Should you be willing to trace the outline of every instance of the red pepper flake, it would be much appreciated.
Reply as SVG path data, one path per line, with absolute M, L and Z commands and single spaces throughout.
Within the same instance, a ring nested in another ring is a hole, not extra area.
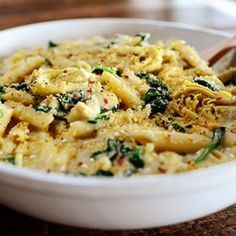
M 104 103 L 104 104 L 108 104 L 108 99 L 106 98 L 103 99 Z
M 77 164 L 79 168 L 82 164 L 83 164 L 80 160 Z
M 216 103 L 220 103 L 222 101 L 222 97 L 216 97 Z
M 163 120 L 161 124 L 162 127 L 166 129 L 168 129 L 169 125 L 169 123 Z
M 124 77 L 125 79 L 129 79 L 129 75 L 126 75 L 125 73 Z
M 158 167 L 158 171 L 161 173 L 166 173 L 166 171 L 163 167 L 159 166 L 161 167 Z
M 67 73 L 67 70 L 63 70 L 63 73 Z
M 90 88 L 86 90 L 88 91 L 86 92 L 91 93 L 92 91 L 92 89 Z
M 118 165 L 121 165 L 119 166 L 123 165 L 125 157 L 124 159 L 124 156 L 120 156 L 118 160 L 117 161 Z

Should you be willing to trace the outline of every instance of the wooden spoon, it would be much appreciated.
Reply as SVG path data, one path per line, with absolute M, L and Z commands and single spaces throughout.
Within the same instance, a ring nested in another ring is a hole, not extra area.
M 209 66 L 213 66 L 216 62 L 232 49 L 236 48 L 236 35 L 231 38 L 224 40 L 213 46 L 201 52 L 200 53 L 201 58 L 209 62 Z

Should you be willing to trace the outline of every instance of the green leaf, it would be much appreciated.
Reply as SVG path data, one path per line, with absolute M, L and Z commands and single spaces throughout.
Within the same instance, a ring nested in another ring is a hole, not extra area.
M 124 176 L 129 177 L 134 174 L 137 173 L 137 169 L 135 169 L 131 168 L 131 169 L 126 170 L 124 174 Z
M 91 158 L 94 158 L 99 155 L 103 153 L 106 153 L 109 157 L 111 161 L 113 161 L 119 156 L 124 156 L 124 157 L 128 155 L 130 151 L 132 151 L 131 147 L 126 143 L 123 141 L 117 140 L 110 138 L 107 141 L 107 146 L 105 150 L 102 150 L 92 153 Z
M 95 173 L 95 176 L 106 177 L 112 177 L 113 175 L 113 173 L 111 171 L 99 170 Z
M 142 158 L 143 152 L 142 154 L 142 149 L 139 147 L 137 147 L 133 149 L 131 147 L 129 144 L 123 141 L 113 139 L 109 138 L 107 141 L 107 148 L 104 150 L 100 150 L 96 152 L 92 153 L 91 158 L 95 158 L 101 154 L 103 153 L 107 154 L 107 155 L 111 161 L 115 161 L 117 157 L 120 157 L 127 158 L 131 164 L 132 163 L 136 168 L 143 168 L 144 166 L 144 162 Z
M 79 90 L 74 90 L 74 91 L 63 93 L 58 94 L 55 96 L 59 103 L 60 109 L 62 111 L 68 113 L 79 101 L 84 102 L 86 101 L 86 97 L 85 97 L 83 92 Z
M 158 114 L 156 113 L 164 113 L 169 103 L 169 93 L 159 88 L 150 88 L 146 93 L 142 99 L 145 103 L 145 105 L 148 104 L 152 105 L 151 106 L 151 115 L 152 117 L 156 115 Z
M 0 102 L 2 99 L 2 95 L 4 94 L 4 90 L 5 86 L 4 85 L 0 85 Z
M 2 118 L 4 116 L 4 112 L 0 109 L 0 118 Z
M 108 120 L 111 118 L 109 116 L 104 114 L 101 114 L 99 115 L 92 120 L 88 120 L 88 123 L 94 124 L 98 124 L 96 123 L 100 120 Z
M 109 42 L 106 46 L 105 44 L 104 48 L 109 49 L 115 45 L 116 45 L 116 42 L 113 41 Z
M 134 37 L 140 37 L 142 42 L 147 41 L 147 40 L 149 36 L 149 34 L 147 33 L 137 33 L 139 34 L 135 34 Z
M 140 72 L 135 75 L 141 79 L 145 79 L 148 85 L 149 83 L 150 87 L 146 93 L 141 99 L 145 102 L 145 105 L 150 104 L 151 106 L 151 117 L 153 117 L 158 113 L 164 113 L 169 103 L 170 98 L 169 97 L 169 90 L 167 86 L 160 80 L 156 78 L 157 77 L 151 74 L 148 74 L 144 72 Z
M 17 164 L 15 162 L 15 157 L 9 157 L 5 159 L 5 160 L 13 165 Z
M 7 87 L 13 88 L 17 90 L 21 90 L 27 92 L 31 91 L 30 90 L 29 85 L 25 83 L 13 83 L 6 86 Z
M 150 87 L 156 88 L 161 87 L 162 90 L 167 90 L 168 92 L 168 88 L 167 87 L 161 80 L 157 79 L 157 77 L 155 75 L 144 72 L 138 72 L 134 74 L 141 79 L 142 79 L 146 80 L 147 84 L 151 86 Z
M 57 112 L 57 114 L 53 114 L 54 118 L 57 120 L 65 121 L 67 124 L 67 121 L 66 114 L 62 112 Z
M 94 158 L 99 155 L 103 153 L 105 153 L 110 154 L 108 153 L 113 152 L 117 150 L 116 145 L 117 147 L 117 141 L 114 139 L 109 138 L 107 141 L 107 148 L 104 150 L 97 151 L 93 153 L 92 153 L 90 157 L 93 158 Z M 117 153 L 118 152 L 114 153 L 117 154 Z
M 209 154 L 223 142 L 226 130 L 226 128 L 224 127 L 220 127 L 213 130 L 213 135 L 211 143 L 209 144 L 207 148 L 206 147 L 196 160 L 195 158 L 195 163 L 197 164 L 201 162 L 206 159 Z
M 39 111 L 47 113 L 51 110 L 51 107 L 44 105 L 36 104 L 38 105 L 34 105 L 33 108 L 37 111 Z
M 109 138 L 107 142 L 107 151 L 106 149 L 107 152 L 116 151 L 117 150 L 117 146 L 121 143 L 118 141 L 117 141 L 114 139 Z
M 204 87 L 206 87 L 211 90 L 214 91 L 219 91 L 219 88 L 215 85 L 214 85 L 207 81 L 201 78 L 196 78 L 192 81 Z
M 142 99 L 146 104 L 149 103 L 155 99 L 158 95 L 158 94 L 154 88 L 150 88 L 142 98 Z
M 113 113 L 117 112 L 119 108 L 119 105 L 116 106 L 111 109 L 111 110 Z
M 48 44 L 48 48 L 53 48 L 58 46 L 58 44 L 52 41 L 49 41 Z
M 180 125 L 176 123 L 175 123 L 173 124 L 172 125 L 173 129 L 177 131 L 177 132 L 186 133 L 185 127 L 184 129 L 181 125 Z
M 93 119 L 95 120 L 88 120 L 88 123 L 95 124 L 97 124 L 97 120 Z
M 117 75 L 117 69 L 112 67 L 108 67 L 103 65 L 97 65 L 99 66 L 94 66 L 91 71 L 93 73 L 98 74 L 102 74 L 104 70 L 105 71 L 108 72 L 114 75 Z
M 106 150 L 101 150 L 103 151 L 97 151 L 91 154 L 90 158 L 94 158 L 93 159 L 97 156 L 101 154 L 106 152 Z
M 51 67 L 53 66 L 52 62 L 47 58 L 45 58 L 45 64 Z
M 144 166 L 144 162 L 142 158 L 142 149 L 138 147 L 136 147 L 133 151 L 132 155 L 129 159 L 129 162 L 133 164 L 136 168 L 143 168 Z
M 5 85 L 0 85 L 0 93 L 4 93 L 4 91 Z

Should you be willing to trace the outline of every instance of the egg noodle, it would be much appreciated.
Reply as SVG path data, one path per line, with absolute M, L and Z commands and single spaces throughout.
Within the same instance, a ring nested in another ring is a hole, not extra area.
M 50 172 L 60 172 L 73 175 L 98 176 L 124 176 L 147 175 L 182 172 L 213 165 L 236 159 L 236 68 L 230 68 L 221 73 L 216 73 L 202 60 L 194 49 L 181 40 L 166 42 L 159 41 L 154 44 L 148 43 L 149 34 L 140 33 L 134 36 L 118 35 L 111 38 L 95 37 L 88 40 L 68 41 L 61 43 L 50 41 L 46 47 L 20 50 L 0 62 L 0 161 L 20 167 L 38 169 Z

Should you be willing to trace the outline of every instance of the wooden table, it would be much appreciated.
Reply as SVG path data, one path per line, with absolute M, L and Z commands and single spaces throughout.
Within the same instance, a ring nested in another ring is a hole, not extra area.
M 88 1 L 84 0 L 49 0 L 0 0 L 0 29 L 6 28 L 22 24 L 65 18 L 94 17 L 125 17 L 148 18 L 163 20 L 172 20 L 208 26 L 215 28 L 225 29 L 236 33 L 236 19 L 232 15 L 221 12 L 208 4 L 208 6 L 199 5 L 176 7 L 174 0 L 164 1 L 166 0 L 147 0 L 143 1 L 137 0 L 92 0 Z M 207 235 L 229 235 L 236 236 L 236 204 L 220 212 L 201 219 L 167 227 L 144 230 L 122 231 L 112 231 L 108 232 L 104 231 L 83 229 L 64 226 L 46 222 L 32 218 L 16 212 L 0 205 L 0 236 L 12 236 L 16 235 L 31 236 L 55 235 L 59 236 L 90 235 L 109 235 L 114 236 L 123 235 L 178 235 L 182 236 Z M 227 5 L 231 10 L 235 6 L 231 5 Z M 216 0 L 220 4 L 223 0 Z

